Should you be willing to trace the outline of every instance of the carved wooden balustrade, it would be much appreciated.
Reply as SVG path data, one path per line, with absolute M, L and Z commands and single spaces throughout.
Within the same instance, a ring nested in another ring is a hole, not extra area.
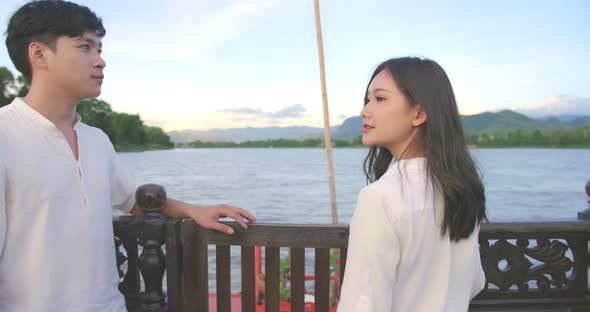
M 236 231 L 232 237 L 215 231 L 202 229 L 191 220 L 165 220 L 159 213 L 166 199 L 166 193 L 162 187 L 153 184 L 142 186 L 137 192 L 137 199 L 144 212 L 142 217 L 123 216 L 114 218 L 115 243 L 121 283 L 119 288 L 126 298 L 129 311 L 207 311 L 211 308 L 208 293 L 208 245 L 216 245 L 216 311 L 231 311 L 230 246 L 241 246 L 241 311 L 256 311 L 254 264 L 254 246 L 265 246 L 266 311 L 279 311 L 279 247 L 290 249 L 290 297 L 291 311 L 308 311 L 303 300 L 305 289 L 305 248 L 315 249 L 315 280 L 313 289 L 316 311 L 329 311 L 330 263 L 330 248 L 339 248 L 342 268 L 338 273 L 340 279 L 344 273 L 348 238 L 348 225 L 314 225 L 250 224 L 248 231 L 233 223 L 228 223 Z M 590 296 L 588 279 L 590 230 L 590 200 L 587 209 L 579 213 L 577 219 L 543 222 L 510 222 L 482 224 L 479 240 L 482 263 L 487 279 L 486 288 L 471 302 L 470 311 L 590 311 Z M 163 292 L 162 284 L 166 276 L 167 293 Z M 590 180 L 586 186 L 586 192 L 590 198 Z M 143 277 L 143 287 L 140 279 L 140 272 Z M 162 251 L 165 243 L 166 254 Z

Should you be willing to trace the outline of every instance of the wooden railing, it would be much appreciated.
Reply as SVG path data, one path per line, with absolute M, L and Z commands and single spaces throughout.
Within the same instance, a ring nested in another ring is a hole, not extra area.
M 290 304 L 293 311 L 304 311 L 304 286 L 305 248 L 313 248 L 315 252 L 315 305 L 318 311 L 329 311 L 330 262 L 330 248 L 341 248 L 341 262 L 345 263 L 348 238 L 348 226 L 330 226 L 259 224 L 253 224 L 246 230 L 234 223 L 229 223 L 236 232 L 230 236 L 219 232 L 202 229 L 189 219 L 177 222 L 180 232 L 180 243 L 183 247 L 182 262 L 194 264 L 183 266 L 184 270 L 179 279 L 178 287 L 182 288 L 183 298 L 178 304 L 178 311 L 208 311 L 208 288 L 207 245 L 216 245 L 217 311 L 230 311 L 230 271 L 229 262 L 231 245 L 241 246 L 241 254 L 242 312 L 255 311 L 256 303 L 254 288 L 256 277 L 254 273 L 254 246 L 265 246 L 265 303 L 267 311 L 279 311 L 279 281 L 281 277 L 279 270 L 279 247 L 286 247 L 290 248 L 290 281 L 291 297 Z
M 265 283 L 264 302 L 266 311 L 280 311 L 279 282 L 283 277 L 279 269 L 280 247 L 288 248 L 290 252 L 290 311 L 307 311 L 304 303 L 305 285 L 305 249 L 315 249 L 315 280 L 314 285 L 315 311 L 329 311 L 330 284 L 330 248 L 339 248 L 341 268 L 338 273 L 341 280 L 345 270 L 349 228 L 343 225 L 315 225 L 251 224 L 246 231 L 234 223 L 226 223 L 236 230 L 232 236 L 198 227 L 192 220 L 164 220 L 158 210 L 165 201 L 165 191 L 157 185 L 147 185 L 138 190 L 138 202 L 146 214 L 140 218 L 120 217 L 114 219 L 118 264 L 122 279 L 120 290 L 125 295 L 130 311 L 209 311 L 208 245 L 216 245 L 216 311 L 231 311 L 231 293 L 230 246 L 241 246 L 241 311 L 255 311 L 257 303 L 255 291 L 255 246 L 263 246 L 265 250 Z M 590 311 L 588 275 L 590 230 L 590 200 L 588 209 L 580 213 L 577 219 L 549 222 L 514 222 L 482 224 L 479 240 L 483 267 L 486 274 L 487 286 L 471 303 L 470 311 Z M 167 297 L 163 291 L 162 282 L 166 270 Z M 143 246 L 142 255 L 138 258 L 138 246 Z M 144 287 L 140 284 L 139 272 L 143 275 Z M 590 181 L 585 188 L 590 198 Z M 125 248 L 126 256 L 121 253 L 121 248 Z M 161 247 L 165 243 L 165 257 Z

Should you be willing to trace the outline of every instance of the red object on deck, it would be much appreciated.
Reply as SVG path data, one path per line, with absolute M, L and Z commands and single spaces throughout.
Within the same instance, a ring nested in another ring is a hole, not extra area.
M 241 312 L 241 294 L 237 293 L 231 295 L 231 312 Z M 217 312 L 217 298 L 215 293 L 209 293 L 209 312 Z M 279 311 L 282 312 L 290 312 L 291 308 L 289 303 L 281 300 Z M 314 303 L 309 302 L 305 304 L 304 312 L 315 312 L 315 307 Z M 256 312 L 265 312 L 265 305 L 263 304 L 261 305 L 256 305 Z M 336 307 L 330 307 L 329 312 L 336 312 Z
M 341 249 L 339 248 L 335 250 L 336 256 L 335 261 L 336 265 L 335 274 L 333 278 L 335 282 L 336 297 L 339 298 L 340 296 L 341 282 L 340 278 L 341 272 L 341 258 L 340 260 L 341 254 Z M 332 276 L 330 279 L 332 280 Z
M 255 290 L 256 298 L 259 298 L 261 290 L 260 284 L 261 282 L 259 278 L 262 272 L 262 254 L 260 246 L 255 246 Z M 240 293 L 235 293 L 231 295 L 231 312 L 241 312 L 242 297 Z M 217 298 L 216 293 L 209 293 L 208 299 L 209 301 L 209 312 L 217 312 Z M 281 312 L 291 312 L 291 307 L 289 303 L 281 300 L 279 310 Z M 339 275 L 340 260 L 337 256 L 336 262 L 338 267 L 335 276 L 330 276 L 330 280 L 335 280 L 338 286 L 340 284 Z M 315 312 L 315 304 L 312 302 L 306 302 L 304 310 L 306 312 Z M 256 312 L 265 312 L 265 304 L 257 305 L 256 306 Z M 310 281 L 315 280 L 315 276 L 311 275 L 305 275 L 305 280 Z M 330 307 L 328 312 L 336 312 L 336 307 Z M 336 250 L 338 256 L 340 255 L 340 249 Z
M 260 290 L 260 282 L 259 278 L 262 272 L 261 257 L 261 247 L 256 245 L 255 250 L 255 298 L 257 299 L 259 298 Z

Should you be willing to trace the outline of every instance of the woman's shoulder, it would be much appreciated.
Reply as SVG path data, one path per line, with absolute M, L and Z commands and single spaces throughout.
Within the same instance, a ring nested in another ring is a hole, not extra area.
M 390 222 L 395 223 L 405 215 L 414 212 L 416 207 L 414 207 L 417 202 L 422 202 L 428 189 L 426 185 L 427 180 L 424 174 L 417 172 L 409 172 L 408 174 L 400 173 L 385 175 L 375 182 L 366 186 L 358 193 L 358 206 L 371 206 L 371 209 L 380 209 Z
M 398 188 L 402 185 L 400 177 L 397 175 L 391 175 L 389 176 L 383 176 L 378 180 L 370 184 L 369 184 L 360 190 L 359 195 L 371 196 L 382 197 L 388 197 L 395 194 L 394 190 Z
M 376 181 L 366 186 L 360 191 L 359 196 L 361 195 L 380 198 L 387 201 L 400 201 L 404 199 L 404 190 L 415 183 L 415 179 L 414 174 L 408 175 L 403 175 L 399 173 L 393 173 L 387 172 L 390 174 L 386 174 Z
M 358 198 L 358 205 L 357 209 L 365 209 L 368 213 L 370 210 L 374 216 L 383 216 L 387 219 L 389 223 L 395 223 L 401 216 L 404 212 L 403 205 L 403 198 L 399 191 L 399 187 L 401 187 L 401 182 L 393 177 L 388 177 L 385 179 L 381 179 L 364 187 L 359 193 Z

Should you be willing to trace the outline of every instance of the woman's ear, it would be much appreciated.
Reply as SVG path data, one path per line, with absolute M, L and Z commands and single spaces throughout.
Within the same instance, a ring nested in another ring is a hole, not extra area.
M 413 111 L 414 117 L 412 121 L 412 125 L 416 127 L 420 126 L 423 124 L 427 121 L 428 117 L 426 112 L 421 104 L 418 104 L 413 107 Z

